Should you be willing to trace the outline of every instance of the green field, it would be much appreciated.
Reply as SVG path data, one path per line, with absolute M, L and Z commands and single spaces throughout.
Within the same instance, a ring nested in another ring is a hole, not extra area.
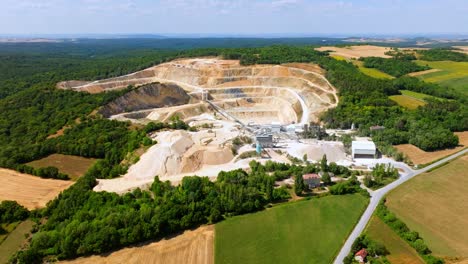
M 358 66 L 359 70 L 365 74 L 372 77 L 376 78 L 387 79 L 393 79 L 394 77 L 377 69 L 373 68 L 367 68 L 363 66 L 363 62 L 361 61 L 353 60 L 353 64 L 357 66 Z
M 406 264 L 423 264 L 425 263 L 415 250 L 405 241 L 398 236 L 388 225 L 384 223 L 381 219 L 374 215 L 366 228 L 365 233 L 373 240 L 382 243 L 387 249 L 390 253 L 386 257 L 391 263 Z
M 428 65 L 434 69 L 439 69 L 442 71 L 434 72 L 417 76 L 425 81 L 438 83 L 444 86 L 451 87 L 467 95 L 468 95 L 468 62 L 439 61 L 416 61 L 417 64 L 422 65 Z
M 17 225 L 15 229 L 10 233 L 8 235 L 4 241 L 0 243 L 0 263 L 6 263 L 12 254 L 14 254 L 20 247 L 25 240 L 25 236 L 32 228 L 33 222 L 29 220 L 26 220 Z
M 412 110 L 417 108 L 418 106 L 422 106 L 426 104 L 424 101 L 408 96 L 404 95 L 395 95 L 393 96 L 389 96 L 389 98 L 399 104 L 399 105 Z
M 468 156 L 465 155 L 433 171 L 419 175 L 394 190 L 388 195 L 386 203 L 390 211 L 394 212 L 401 220 L 407 224 L 410 229 L 418 232 L 436 256 L 445 257 L 468 257 L 468 187 L 468 179 L 466 171 L 468 170 Z
M 368 199 L 359 194 L 338 196 L 330 196 L 303 201 L 293 202 L 277 206 L 262 212 L 230 218 L 216 225 L 215 242 L 215 263 L 327 263 L 331 263 L 367 205 Z
M 400 91 L 402 95 L 399 95 L 389 96 L 389 98 L 397 103 L 402 106 L 409 109 L 415 109 L 419 106 L 422 106 L 426 104 L 425 98 L 426 99 L 432 98 L 442 100 L 448 100 L 441 98 L 425 94 L 411 91 L 407 90 L 400 90 Z

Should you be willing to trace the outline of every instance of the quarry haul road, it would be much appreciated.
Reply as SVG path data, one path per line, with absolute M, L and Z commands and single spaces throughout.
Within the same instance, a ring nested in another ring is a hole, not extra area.
M 397 180 L 386 186 L 373 192 L 372 193 L 370 202 L 366 210 L 362 216 L 352 232 L 346 241 L 339 253 L 335 259 L 334 264 L 342 264 L 344 259 L 349 253 L 352 245 L 355 240 L 362 232 L 365 228 L 377 206 L 381 199 L 391 190 L 397 187 L 403 183 L 416 176 L 442 164 L 463 155 L 468 152 L 468 149 L 464 149 L 464 150 L 449 156 L 428 166 L 424 168 L 419 170 L 411 171 L 402 176 Z

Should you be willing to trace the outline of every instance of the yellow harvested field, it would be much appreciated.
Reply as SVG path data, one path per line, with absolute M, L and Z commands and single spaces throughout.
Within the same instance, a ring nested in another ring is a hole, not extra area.
M 413 145 L 409 144 L 396 145 L 395 147 L 409 157 L 410 160 L 415 164 L 425 164 L 442 158 L 462 150 L 463 149 L 468 146 L 468 130 L 463 132 L 454 132 L 459 138 L 459 146 L 451 149 L 440 150 L 438 151 L 428 152 L 424 151 Z
M 468 46 L 452 46 L 455 48 L 460 50 L 453 50 L 456 51 L 461 52 L 467 54 L 468 54 Z
M 0 168 L 0 201 L 7 200 L 13 200 L 29 209 L 35 209 L 45 207 L 48 202 L 53 199 L 62 191 L 71 186 L 75 182 L 50 179 L 43 179 L 39 177 L 20 173 L 12 170 Z
M 457 258 L 462 260 L 468 257 L 468 211 L 468 194 L 467 190 L 468 182 L 467 172 L 468 166 L 468 156 L 465 155 L 442 166 L 432 171 L 420 175 L 406 182 L 388 194 L 386 203 L 390 211 L 394 213 L 413 230 L 418 232 L 432 251 L 434 255 L 446 258 Z
M 135 263 L 174 264 L 184 263 L 185 264 L 210 264 L 214 263 L 214 225 L 201 227 L 192 231 L 187 231 L 180 235 L 170 238 L 144 245 L 126 248 L 105 255 L 85 257 L 69 261 L 64 261 L 59 263 L 78 264 L 90 264 Z
M 357 46 L 338 47 L 330 46 L 326 46 L 315 49 L 321 51 L 333 51 L 329 53 L 332 56 L 338 56 L 343 58 L 352 59 L 356 59 L 362 57 L 374 57 L 391 58 L 391 56 L 383 54 L 391 49 L 387 47 L 374 46 L 370 45 L 359 45 Z

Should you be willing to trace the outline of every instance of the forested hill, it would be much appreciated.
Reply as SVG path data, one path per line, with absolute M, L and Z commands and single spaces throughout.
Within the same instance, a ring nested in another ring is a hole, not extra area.
M 363 74 L 353 64 L 329 58 L 327 54 L 315 51 L 310 47 L 280 46 L 251 48 L 210 48 L 179 51 L 173 50 L 150 50 L 146 49 L 110 52 L 92 57 L 86 57 L 61 50 L 52 53 L 36 54 L 32 51 L 26 54 L 8 53 L 0 62 L 0 92 L 3 96 L 12 95 L 0 101 L 0 166 L 14 168 L 19 164 L 29 161 L 50 152 L 42 151 L 47 137 L 66 125 L 73 126 L 77 118 L 84 119 L 93 110 L 120 94 L 112 93 L 94 95 L 54 89 L 58 81 L 74 79 L 85 79 L 90 80 L 121 75 L 179 57 L 212 56 L 220 56 L 230 59 L 240 59 L 242 64 L 268 63 L 275 64 L 290 62 L 312 62 L 320 64 L 327 72 L 327 78 L 339 89 L 340 99 L 338 107 L 330 110 L 322 116 L 322 120 L 330 127 L 349 128 L 353 122 L 358 125 L 363 135 L 370 135 L 369 127 L 373 125 L 384 125 L 387 129 L 374 137 L 383 145 L 410 143 L 414 144 L 425 150 L 431 150 L 458 145 L 458 140 L 451 132 L 468 130 L 466 98 L 453 91 L 409 77 L 402 77 L 391 80 L 375 79 Z M 390 100 L 387 96 L 397 94 L 401 90 L 411 90 L 453 100 L 442 103 L 435 101 L 414 111 L 407 111 Z M 85 50 L 76 53 L 86 54 L 89 50 Z
M 211 182 L 205 178 L 189 177 L 182 180 L 181 186 L 173 187 L 156 179 L 149 192 L 136 191 L 123 196 L 92 191 L 96 178 L 116 177 L 126 169 L 120 163 L 128 152 L 152 143 L 146 136 L 146 132 L 165 127 L 161 124 L 144 128 L 132 127 L 127 123 L 109 120 L 93 114 L 94 110 L 127 91 L 93 94 L 54 89 L 57 81 L 75 79 L 91 80 L 124 74 L 179 57 L 214 56 L 240 60 L 242 64 L 277 64 L 289 62 L 311 62 L 319 64 L 327 71 L 326 77 L 339 90 L 339 105 L 323 114 L 322 121 L 329 127 L 349 128 L 353 122 L 358 125 L 360 134 L 372 136 L 377 142 L 380 150 L 391 152 L 391 144 L 412 143 L 427 151 L 458 145 L 458 138 L 451 132 L 468 130 L 467 99 L 453 91 L 409 77 L 402 77 L 390 80 L 373 78 L 362 73 L 351 63 L 336 60 L 307 46 L 279 46 L 249 48 L 212 48 L 181 50 L 129 49 L 90 55 L 89 50 L 73 47 L 78 53 L 60 50 L 42 53 L 35 50 L 26 53 L 0 50 L 0 163 L 0 167 L 7 167 L 27 172 L 31 169 L 23 163 L 54 153 L 70 154 L 101 159 L 78 182 L 48 205 L 47 209 L 32 213 L 37 219 L 49 218 L 39 225 L 29 247 L 15 256 L 22 263 L 41 263 L 42 259 L 69 258 L 93 253 L 97 253 L 169 234 L 202 224 L 215 222 L 225 216 L 255 211 L 283 196 L 272 188 L 274 179 L 266 174 L 265 168 L 255 163 L 250 174 L 240 171 L 221 174 L 218 182 Z M 390 100 L 387 96 L 398 94 L 400 89 L 422 92 L 441 98 L 415 110 L 406 110 Z M 169 126 L 178 129 L 189 129 L 180 119 Z M 373 125 L 384 125 L 386 130 L 371 133 L 368 128 Z M 48 138 L 64 126 L 68 127 L 60 137 Z M 353 180 L 352 185 L 342 189 L 359 189 Z M 295 173 L 299 175 L 304 171 L 299 167 Z

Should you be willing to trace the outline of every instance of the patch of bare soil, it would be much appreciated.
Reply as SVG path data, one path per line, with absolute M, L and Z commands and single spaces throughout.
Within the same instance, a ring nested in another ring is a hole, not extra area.
M 329 55 L 340 56 L 349 59 L 357 59 L 361 57 L 374 57 L 391 58 L 391 56 L 383 54 L 391 49 L 387 47 L 374 46 L 370 45 L 359 45 L 357 46 L 338 47 L 330 46 L 326 46 L 315 49 L 321 51 L 332 51 Z
M 441 71 L 441 69 L 431 69 L 423 71 L 409 73 L 408 76 L 410 76 L 414 77 L 423 75 L 435 72 Z
M 45 207 L 48 202 L 53 199 L 62 191 L 71 186 L 75 182 L 50 179 L 43 179 L 39 177 L 20 173 L 12 170 L 0 168 L 0 201 L 7 200 L 13 200 L 29 209 L 35 209 Z
M 424 151 L 413 145 L 409 144 L 396 145 L 395 147 L 409 157 L 411 161 L 415 164 L 424 164 L 432 162 L 439 159 L 457 152 L 462 150 L 468 146 L 468 131 L 463 132 L 454 132 L 459 138 L 459 146 L 454 148 L 435 151 L 430 152 Z
M 126 248 L 104 255 L 79 258 L 75 260 L 60 262 L 71 264 L 89 264 L 134 263 L 175 264 L 210 264 L 214 263 L 214 225 L 201 227 L 192 231 L 187 231 L 180 235 L 170 238 L 144 245 Z

